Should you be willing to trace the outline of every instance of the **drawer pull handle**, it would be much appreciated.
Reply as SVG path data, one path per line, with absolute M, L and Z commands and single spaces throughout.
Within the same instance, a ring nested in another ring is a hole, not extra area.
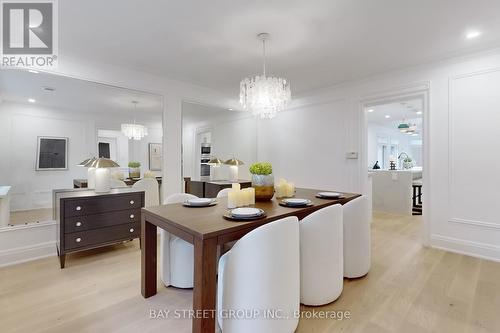
M 76 227 L 80 227 L 82 224 L 81 222 L 76 222 Z
M 130 217 L 132 219 L 136 216 L 133 214 L 131 214 Z
M 132 234 L 134 232 L 134 228 L 132 228 L 129 230 Z
M 76 211 L 81 211 L 82 207 L 81 206 L 77 206 L 76 209 Z
M 134 200 L 130 200 L 130 204 L 133 205 L 135 203 Z
M 76 240 L 74 240 L 78 243 L 81 242 L 82 239 L 80 238 L 76 238 Z

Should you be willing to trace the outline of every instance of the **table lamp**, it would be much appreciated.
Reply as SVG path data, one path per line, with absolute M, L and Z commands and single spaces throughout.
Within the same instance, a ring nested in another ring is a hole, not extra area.
M 212 157 L 207 164 L 211 167 L 210 178 L 212 180 L 217 180 L 221 179 L 220 174 L 220 166 L 225 163 L 217 157 Z
M 95 168 L 95 193 L 105 193 L 111 191 L 111 181 L 110 168 L 120 167 L 116 162 L 115 162 L 110 159 L 104 158 L 100 158 L 91 163 L 90 167 Z
M 244 162 L 233 157 L 233 158 L 226 161 L 223 163 L 229 166 L 230 174 L 229 180 L 235 182 L 239 181 L 238 180 L 238 168 L 239 166 L 244 164 Z

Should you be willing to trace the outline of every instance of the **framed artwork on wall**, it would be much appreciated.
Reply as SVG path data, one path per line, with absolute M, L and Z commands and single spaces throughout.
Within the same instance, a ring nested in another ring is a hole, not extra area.
M 162 167 L 162 144 L 160 143 L 149 143 L 149 169 L 152 171 L 161 171 Z
M 36 170 L 39 171 L 62 170 L 67 170 L 68 168 L 67 164 L 68 160 L 68 138 L 64 137 L 38 137 L 37 151 L 36 162 Z

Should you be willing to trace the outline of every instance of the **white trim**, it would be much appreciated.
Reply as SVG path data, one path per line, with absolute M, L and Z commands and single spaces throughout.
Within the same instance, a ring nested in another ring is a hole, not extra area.
M 47 221 L 45 222 L 24 224 L 20 225 L 8 226 L 0 229 L 0 267 L 16 264 L 55 255 L 57 254 L 56 243 L 56 231 L 57 225 L 55 221 Z
M 431 81 L 420 81 L 399 86 L 391 89 L 387 89 L 377 92 L 372 92 L 359 97 L 358 102 L 358 115 L 361 132 L 360 152 L 361 156 L 358 176 L 362 182 L 359 187 L 366 191 L 367 179 L 364 174 L 368 172 L 367 151 L 367 128 L 368 124 L 365 109 L 376 104 L 389 103 L 397 100 L 413 98 L 421 98 L 423 102 L 423 123 L 422 134 L 423 144 L 422 148 L 423 164 L 423 189 L 429 189 L 430 187 L 430 116 L 430 103 Z M 431 230 L 430 226 L 431 206 L 432 201 L 430 191 L 426 190 L 423 200 L 425 207 L 423 213 L 422 242 L 425 247 L 431 245 Z
M 482 221 L 478 221 L 465 219 L 457 218 L 452 218 L 447 222 L 461 224 L 471 226 L 483 228 L 486 228 L 500 230 L 500 224 Z
M 449 251 L 464 255 L 500 262 L 500 246 L 464 240 L 435 234 L 436 235 L 431 235 L 431 246 L 438 249 Z
M 56 241 L 51 241 L 32 245 L 19 247 L 11 249 L 5 250 L 0 250 L 0 267 L 4 267 L 43 258 L 57 255 L 56 245 Z

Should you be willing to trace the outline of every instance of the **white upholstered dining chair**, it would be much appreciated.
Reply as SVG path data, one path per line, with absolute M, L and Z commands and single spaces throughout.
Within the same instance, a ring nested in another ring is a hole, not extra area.
M 145 207 L 156 206 L 160 204 L 159 193 L 159 186 L 158 181 L 154 178 L 145 178 L 138 181 L 132 185 L 132 189 L 141 190 L 145 192 Z
M 193 245 L 161 229 L 160 240 L 160 251 L 161 255 L 160 270 L 161 279 L 165 286 L 172 286 L 180 288 L 193 288 L 194 256 L 194 249 Z M 179 193 L 168 196 L 165 200 L 164 204 L 180 203 L 193 198 L 197 198 L 196 196 L 184 193 Z
M 351 278 L 357 278 L 366 275 L 370 269 L 371 263 L 371 231 L 370 227 L 371 221 L 371 216 L 370 203 L 365 195 L 349 201 L 343 206 L 344 242 L 344 277 Z
M 123 188 L 128 187 L 126 183 L 123 181 L 118 179 L 112 178 L 110 180 L 110 187 L 113 188 Z
M 217 198 L 220 198 L 227 197 L 230 191 L 232 191 L 232 190 L 231 186 L 230 188 L 225 188 L 219 191 L 217 195 Z
M 302 219 L 300 223 L 300 245 L 301 293 L 300 297 L 303 304 L 308 305 L 315 306 L 327 304 L 336 300 L 342 292 L 343 288 L 343 236 L 342 213 L 342 205 L 336 204 L 316 211 Z
M 295 332 L 299 320 L 292 315 L 299 310 L 300 290 L 300 277 L 299 226 L 297 217 L 288 217 L 277 221 L 266 224 L 250 232 L 238 241 L 231 250 L 221 257 L 219 263 L 218 292 L 217 297 L 218 315 L 218 322 L 223 333 L 258 333 Z M 254 317 L 242 318 L 226 316 L 229 310 L 281 310 L 280 315 L 290 315 L 289 319 L 264 318 L 262 313 Z

